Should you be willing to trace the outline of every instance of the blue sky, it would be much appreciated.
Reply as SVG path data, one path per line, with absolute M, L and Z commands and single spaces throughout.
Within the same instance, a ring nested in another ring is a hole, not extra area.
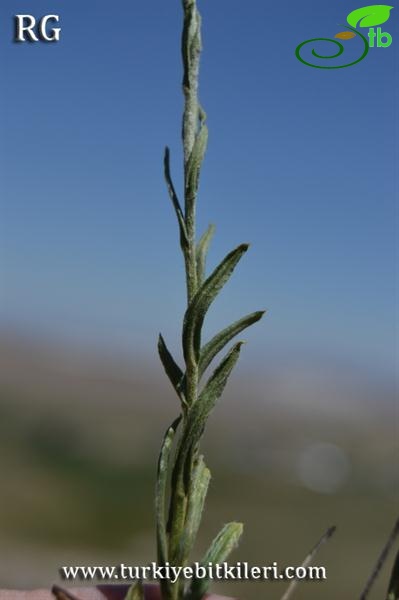
M 251 343 L 250 360 L 287 353 L 333 357 L 392 374 L 395 363 L 395 276 L 397 244 L 397 88 L 397 8 L 382 27 L 394 37 L 392 47 L 371 49 L 366 59 L 353 67 L 329 71 L 305 67 L 294 56 L 295 46 L 312 37 L 332 37 L 344 28 L 347 14 L 362 4 L 326 1 L 277 2 L 225 0 L 201 1 L 204 49 L 201 72 L 201 99 L 208 116 L 210 136 L 198 203 L 199 231 L 214 221 L 218 231 L 209 258 L 211 266 L 239 242 L 250 241 L 252 247 L 210 314 L 208 331 L 261 307 L 270 309 L 266 320 L 245 336 Z M 164 144 L 170 145 L 176 182 L 181 185 L 180 121 L 182 108 L 180 46 L 181 8 L 179 0 L 128 1 L 78 0 L 2 0 L 0 11 L 0 63 L 2 86 L 0 100 L 1 246 L 1 327 L 119 350 L 153 352 L 159 329 L 177 346 L 184 301 L 184 281 L 176 225 L 163 182 L 162 157 Z M 12 42 L 14 14 L 60 14 L 61 40 L 58 44 L 16 44 Z M 359 39 L 344 41 L 348 57 L 357 54 Z

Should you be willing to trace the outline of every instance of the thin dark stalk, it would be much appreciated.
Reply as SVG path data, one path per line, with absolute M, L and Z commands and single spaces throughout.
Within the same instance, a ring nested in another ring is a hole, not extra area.
M 315 545 L 309 553 L 303 562 L 301 567 L 306 568 L 311 565 L 315 557 L 322 545 L 323 545 L 332 537 L 336 530 L 335 526 L 329 528 L 326 532 Z M 290 584 L 287 590 L 281 599 L 282 600 L 289 600 L 292 596 L 299 582 L 298 580 L 293 580 Z
M 382 569 L 395 542 L 399 535 L 399 518 L 398 518 L 388 539 L 382 551 L 370 576 L 361 595 L 359 600 L 366 600 L 368 597 L 370 592 Z

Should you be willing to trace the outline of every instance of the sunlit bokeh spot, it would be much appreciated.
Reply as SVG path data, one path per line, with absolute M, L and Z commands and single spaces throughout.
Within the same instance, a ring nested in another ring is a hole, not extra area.
M 347 455 L 342 449 L 335 445 L 327 443 L 317 443 L 306 447 L 299 457 L 298 464 L 298 475 L 300 480 L 304 486 L 313 491 L 326 494 L 331 494 L 337 492 L 346 482 L 349 476 L 350 468 L 350 463 Z

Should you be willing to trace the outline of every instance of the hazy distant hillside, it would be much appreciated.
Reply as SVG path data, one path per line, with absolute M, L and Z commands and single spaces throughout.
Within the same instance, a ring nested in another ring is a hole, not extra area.
M 178 411 L 177 403 L 156 357 L 114 357 L 5 334 L 0 342 L 0 463 L 4 484 L 1 491 L 0 542 L 0 585 L 43 585 L 57 579 L 57 567 L 64 563 L 120 561 L 142 563 L 154 557 L 152 501 L 155 465 L 162 432 Z M 273 560 L 297 563 L 327 525 L 337 522 L 340 534 L 321 556 L 332 572 L 322 600 L 333 600 L 342 589 L 353 597 L 367 574 L 394 519 L 398 504 L 398 422 L 395 416 L 393 386 L 373 374 L 332 361 L 301 358 L 267 362 L 264 369 L 254 372 L 243 360 L 210 421 L 204 447 L 213 477 L 200 551 L 223 522 L 237 518 L 246 522 L 246 536 L 237 557 L 258 564 Z M 245 598 L 258 598 L 259 584 L 219 586 Z M 318 598 L 317 586 L 308 585 L 297 596 L 299 600 Z M 348 571 L 348 556 L 357 558 Z M 273 598 L 280 588 L 273 584 Z

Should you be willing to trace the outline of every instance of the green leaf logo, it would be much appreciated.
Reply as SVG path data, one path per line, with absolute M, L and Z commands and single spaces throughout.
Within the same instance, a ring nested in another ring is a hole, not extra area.
M 392 6 L 384 5 L 372 5 L 361 8 L 355 10 L 350 13 L 347 18 L 349 25 L 355 28 L 358 26 L 363 27 L 371 27 L 383 24 L 389 19 Z

